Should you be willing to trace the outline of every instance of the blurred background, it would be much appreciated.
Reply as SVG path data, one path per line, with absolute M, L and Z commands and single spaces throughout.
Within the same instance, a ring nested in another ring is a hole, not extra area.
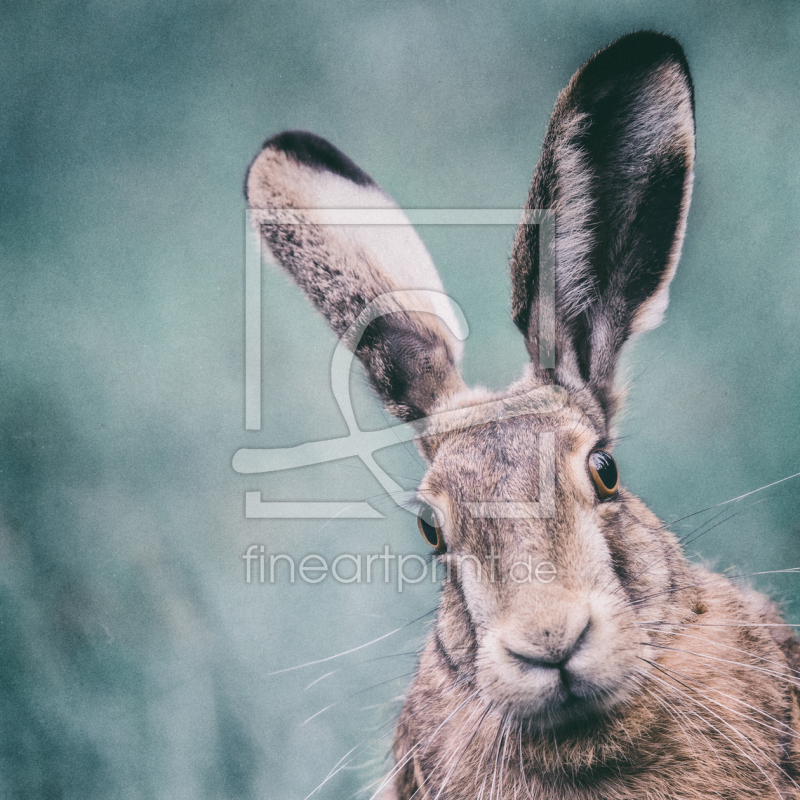
M 287 555 L 397 552 L 427 555 L 412 515 L 395 507 L 356 458 L 262 477 L 236 475 L 230 461 L 238 447 L 287 446 L 347 433 L 327 381 L 335 338 L 286 278 L 266 267 L 263 286 L 263 427 L 258 433 L 244 429 L 244 173 L 264 138 L 285 128 L 304 128 L 330 138 L 406 207 L 522 207 L 555 96 L 586 57 L 625 32 L 648 27 L 674 34 L 687 50 L 696 88 L 698 156 L 689 230 L 665 323 L 625 354 L 630 390 L 616 455 L 624 483 L 670 521 L 800 472 L 800 270 L 799 3 L 476 2 L 467 9 L 452 2 L 159 2 L 5 2 L 0 40 L 0 649 L 0 798 L 307 798 L 351 797 L 382 774 L 392 724 L 437 600 L 437 587 L 428 580 L 399 592 L 394 584 L 291 583 L 283 562 L 273 583 L 246 583 L 242 556 L 250 544 Z M 508 254 L 514 230 L 425 228 L 420 231 L 471 326 L 464 364 L 467 380 L 499 389 L 520 374 L 526 354 L 509 316 Z M 787 481 L 734 505 L 737 515 L 691 544 L 692 556 L 741 574 L 782 601 L 789 620 L 800 623 L 800 576 L 768 573 L 800 565 L 800 482 Z M 243 493 L 259 490 L 265 500 L 370 500 L 386 517 L 381 520 L 247 520 Z M 403 486 L 412 487 L 423 469 L 411 446 L 382 451 L 378 458 Z M 380 428 L 388 422 L 356 374 L 352 392 L 362 428 Z M 687 535 L 711 514 L 675 525 Z

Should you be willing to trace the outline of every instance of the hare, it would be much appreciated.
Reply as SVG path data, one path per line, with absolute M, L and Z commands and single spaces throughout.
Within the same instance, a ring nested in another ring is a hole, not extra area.
M 375 794 L 387 799 L 506 798 L 800 798 L 800 646 L 769 599 L 688 562 L 675 535 L 623 487 L 612 453 L 612 421 L 620 403 L 613 379 L 620 349 L 629 338 L 660 324 L 681 250 L 693 181 L 695 138 L 693 86 L 682 46 L 665 34 L 642 32 L 624 36 L 581 66 L 556 102 L 526 208 L 554 213 L 554 292 L 547 292 L 542 225 L 522 222 L 511 255 L 512 313 L 532 358 L 522 378 L 501 395 L 466 387 L 458 370 L 462 335 L 429 255 L 409 227 L 330 223 L 341 208 L 402 215 L 373 180 L 327 141 L 305 132 L 285 132 L 267 141 L 248 171 L 246 194 L 266 246 L 362 362 L 374 390 L 391 413 L 414 427 L 428 470 L 419 488 L 420 529 L 447 570 L 440 605 L 396 728 L 393 767 Z M 530 563 L 547 567 L 531 580 Z M 552 513 L 542 510 L 549 490 Z

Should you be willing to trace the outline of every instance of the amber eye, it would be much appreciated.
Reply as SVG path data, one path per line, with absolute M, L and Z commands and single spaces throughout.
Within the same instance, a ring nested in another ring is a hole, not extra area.
M 616 494 L 619 483 L 619 475 L 615 461 L 610 454 L 601 449 L 590 454 L 588 463 L 590 473 L 594 482 L 598 496 L 601 501 L 610 498 Z
M 418 527 L 423 537 L 429 545 L 439 552 L 443 552 L 447 549 L 443 539 L 441 528 L 436 516 L 436 512 L 429 506 L 425 505 L 418 511 Z

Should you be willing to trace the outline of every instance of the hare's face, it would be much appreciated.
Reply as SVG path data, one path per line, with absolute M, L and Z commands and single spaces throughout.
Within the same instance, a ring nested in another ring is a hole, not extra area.
M 570 401 L 555 413 L 522 415 L 468 427 L 432 437 L 432 464 L 419 489 L 420 501 L 433 509 L 443 537 L 442 556 L 446 577 L 437 631 L 441 652 L 461 674 L 472 674 L 484 698 L 499 709 L 542 729 L 612 710 L 634 689 L 643 648 L 639 622 L 646 621 L 647 597 L 669 590 L 671 546 L 655 519 L 640 503 L 621 488 L 607 496 L 598 489 L 589 467 L 591 454 L 611 448 L 605 433 L 575 401 Z M 540 495 L 555 490 L 549 508 Z M 552 474 L 551 489 L 542 481 L 543 471 Z

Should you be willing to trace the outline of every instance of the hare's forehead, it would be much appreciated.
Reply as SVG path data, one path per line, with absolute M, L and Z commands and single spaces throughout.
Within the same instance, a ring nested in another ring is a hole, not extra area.
M 503 480 L 527 476 L 531 479 L 535 478 L 542 457 L 555 458 L 556 463 L 563 465 L 576 458 L 584 458 L 598 443 L 599 433 L 585 414 L 569 405 L 555 414 L 531 414 L 485 423 L 466 426 L 439 436 L 434 459 L 420 488 L 434 494 L 451 493 L 461 494 L 466 487 L 488 483 L 495 485 Z

